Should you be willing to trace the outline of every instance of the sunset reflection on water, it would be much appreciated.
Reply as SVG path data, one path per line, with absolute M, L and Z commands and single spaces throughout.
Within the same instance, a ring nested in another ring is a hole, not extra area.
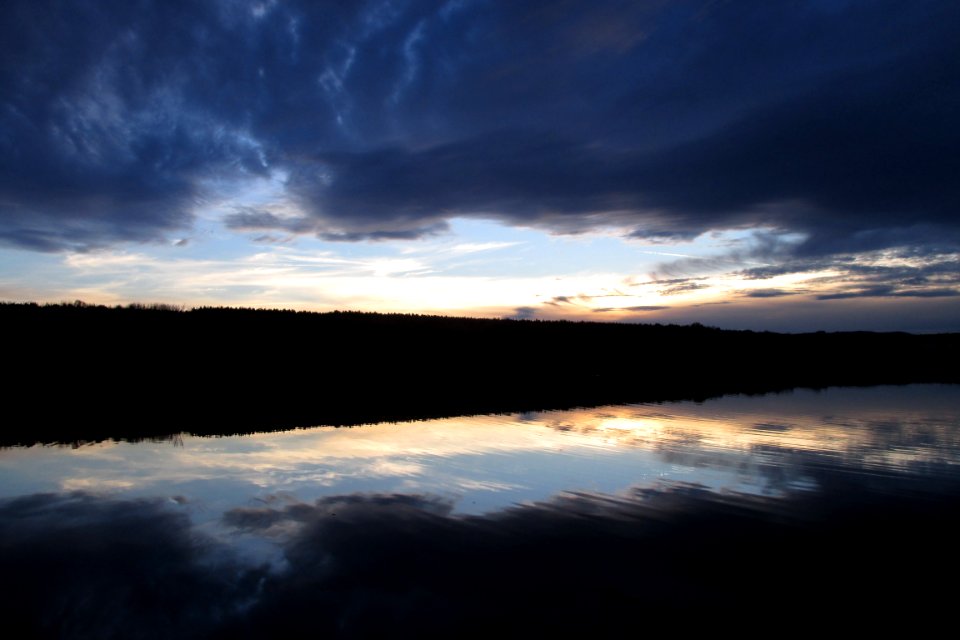
M 563 491 L 599 491 L 608 493 L 675 482 L 698 484 L 713 490 L 768 494 L 816 485 L 809 472 L 811 465 L 830 466 L 849 472 L 908 470 L 911 466 L 958 463 L 960 401 L 951 385 L 816 390 L 755 397 L 732 396 L 700 403 L 687 402 L 466 417 L 345 428 L 321 427 L 283 432 L 215 438 L 181 436 L 171 442 L 107 442 L 74 448 L 51 446 L 5 449 L 0 454 L 3 493 L 8 496 L 41 491 L 85 491 L 142 495 L 178 495 L 222 507 L 278 493 L 301 500 L 354 492 L 436 493 L 454 501 L 458 511 L 475 513 L 504 508 L 518 502 L 544 499 Z
M 520 629 L 612 634 L 641 615 L 674 625 L 663 612 L 698 612 L 707 630 L 713 615 L 745 614 L 755 629 L 791 614 L 798 602 L 843 603 L 851 594 L 883 609 L 949 611 L 931 573 L 956 570 L 954 543 L 960 532 L 960 396 L 954 386 L 920 385 L 725 397 L 714 400 L 468 417 L 343 428 L 324 427 L 222 438 L 180 436 L 162 441 L 0 449 L 0 569 L 12 586 L 2 606 L 7 612 L 33 611 L 28 621 L 39 629 L 59 629 L 65 624 L 102 628 L 104 616 L 126 638 L 153 628 L 176 637 L 256 637 L 300 635 L 321 626 L 337 636 L 383 635 L 398 625 L 411 635 L 448 635 L 469 620 L 490 629 Z M 851 611 L 812 608 L 810 620 L 817 628 Z M 923 548 L 924 562 L 888 562 L 906 550 Z M 745 592 L 753 604 L 743 612 Z

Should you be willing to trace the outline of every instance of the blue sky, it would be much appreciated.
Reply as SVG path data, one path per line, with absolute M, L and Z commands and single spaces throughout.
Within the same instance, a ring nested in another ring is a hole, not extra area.
M 219 0 L 202 3 L 141 0 L 130 3 L 15 1 L 5 6 L 0 35 L 0 300 L 220 304 L 315 309 L 356 309 L 484 316 L 707 323 L 719 326 L 774 330 L 865 329 L 928 331 L 960 330 L 960 122 L 960 4 L 943 1 L 806 1 L 493 2 L 488 0 L 325 2 Z

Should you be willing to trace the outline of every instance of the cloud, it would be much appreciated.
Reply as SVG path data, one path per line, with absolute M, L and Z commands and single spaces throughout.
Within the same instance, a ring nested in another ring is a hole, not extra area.
M 520 131 L 503 131 L 423 149 L 388 148 L 370 151 L 321 155 L 292 172 L 287 186 L 300 205 L 318 218 L 322 227 L 368 233 L 374 229 L 393 232 L 429 230 L 451 217 L 475 216 L 498 219 L 511 224 L 538 224 L 558 230 L 577 231 L 621 220 L 620 212 L 638 207 L 637 195 L 626 186 L 627 177 L 610 172 L 624 169 L 601 150 L 551 134 Z
M 324 240 L 334 242 L 348 242 L 394 240 L 413 240 L 436 235 L 448 230 L 449 225 L 442 221 L 410 229 L 351 231 L 318 231 L 317 236 Z
M 717 71 L 730 72 L 729 64 L 772 47 L 771 33 L 797 41 L 801 25 L 816 24 L 830 33 L 841 24 L 857 24 L 862 31 L 852 34 L 850 57 L 826 64 L 821 74 L 807 67 L 800 56 L 821 51 L 775 52 L 780 71 L 797 74 L 802 90 L 787 91 L 767 67 L 760 85 L 739 96 L 746 103 L 720 125 L 649 148 L 569 137 L 568 133 L 529 127 L 473 137 L 460 135 L 454 141 L 428 147 L 383 147 L 361 152 L 321 156 L 298 172 L 294 190 L 314 212 L 335 226 L 376 224 L 409 229 L 446 217 L 475 215 L 567 233 L 605 225 L 631 226 L 636 237 L 690 238 L 707 230 L 762 226 L 803 233 L 807 239 L 796 249 L 800 254 L 817 255 L 941 241 L 955 246 L 959 239 L 954 212 L 960 203 L 956 158 L 949 151 L 960 136 L 951 108 L 958 70 L 955 32 L 939 20 L 952 11 L 938 4 L 904 16 L 903 36 L 922 25 L 933 38 L 912 49 L 897 45 L 867 62 L 863 55 L 889 36 L 877 24 L 879 6 L 850 8 L 835 15 L 791 14 L 790 10 L 764 10 L 754 5 L 747 9 L 718 8 L 707 15 L 703 28 L 719 47 L 713 65 Z M 717 81 L 704 76 L 706 61 L 696 57 L 692 68 L 673 69 L 696 91 Z M 731 21 L 746 15 L 765 24 L 767 34 L 746 34 Z M 642 46 L 659 46 L 655 38 Z M 743 51 L 733 54 L 733 42 Z
M 451 218 L 471 216 L 568 234 L 609 226 L 652 242 L 688 240 L 712 229 L 766 228 L 803 234 L 795 255 L 812 257 L 904 246 L 958 247 L 960 125 L 953 115 L 960 92 L 960 7 L 950 1 L 814 4 L 677 2 L 536 4 L 284 2 L 250 6 L 225 0 L 188 6 L 150 1 L 108 12 L 90 3 L 12 2 L 0 29 L 0 97 L 0 242 L 37 251 L 86 250 L 118 242 L 156 240 L 191 227 L 198 207 L 234 197 L 236 185 L 277 172 L 285 176 L 276 198 L 303 215 L 290 219 L 244 201 L 225 221 L 233 229 L 310 233 L 332 241 L 403 240 L 443 233 Z
M 537 311 L 536 307 L 523 306 L 515 308 L 513 315 L 509 316 L 510 319 L 521 320 L 529 320 L 535 318 Z
M 868 288 L 818 295 L 817 300 L 825 300 L 870 297 L 912 297 L 931 298 L 960 296 L 960 290 L 943 288 L 935 289 L 907 290 L 896 290 L 891 286 L 878 285 Z
M 937 247 L 928 247 L 830 256 L 814 259 L 788 257 L 779 264 L 745 269 L 734 274 L 747 280 L 758 280 L 797 275 L 811 276 L 805 281 L 814 290 L 821 290 L 816 299 L 827 300 L 874 297 L 929 298 L 951 297 L 960 295 L 960 262 L 955 252 L 941 253 Z M 780 292 L 782 289 L 759 289 L 743 293 L 750 297 L 769 297 L 766 292 Z M 786 293 L 801 293 L 791 290 Z
M 703 289 L 709 288 L 708 284 L 692 281 L 688 281 L 684 282 L 680 282 L 661 289 L 659 291 L 660 295 L 664 295 L 667 296 L 680 294 Z
M 633 306 L 625 307 L 626 310 L 631 311 L 641 312 L 648 311 L 654 311 L 666 309 L 670 308 L 669 306 L 659 305 L 642 305 L 638 306 Z
M 293 234 L 313 233 L 323 240 L 338 242 L 347 242 L 389 240 L 410 240 L 442 233 L 448 229 L 448 225 L 443 221 L 413 229 L 404 229 L 392 231 L 382 230 L 360 231 L 328 231 L 331 227 L 313 217 L 307 216 L 281 216 L 267 210 L 262 210 L 249 207 L 237 207 L 234 212 L 226 215 L 223 220 L 227 228 L 244 231 L 278 230 Z
M 223 217 L 224 224 L 229 228 L 242 231 L 281 230 L 293 233 L 303 233 L 312 227 L 311 221 L 302 217 L 281 216 L 267 210 L 246 206 L 239 206 L 232 212 Z
M 141 7 L 126 6 L 110 12 L 83 2 L 64 7 L 49 2 L 18 2 L 6 7 L 0 33 L 5 64 L 0 79 L 0 129 L 0 242 L 34 250 L 89 249 L 114 242 L 153 240 L 190 225 L 196 200 L 203 194 L 202 182 L 223 175 L 242 176 L 263 170 L 255 145 L 243 135 L 241 124 L 197 101 L 212 95 L 209 86 L 203 93 L 194 91 L 208 65 L 194 65 L 205 34 L 176 27 L 185 24 L 210 24 L 217 14 L 212 7 L 182 7 L 182 11 L 160 2 Z M 207 31 L 213 39 L 223 35 L 222 29 Z M 180 37 L 163 40 L 168 33 L 178 33 Z
M 756 289 L 742 292 L 742 295 L 746 297 L 757 298 L 771 298 L 795 295 L 802 292 L 792 290 L 776 289 Z

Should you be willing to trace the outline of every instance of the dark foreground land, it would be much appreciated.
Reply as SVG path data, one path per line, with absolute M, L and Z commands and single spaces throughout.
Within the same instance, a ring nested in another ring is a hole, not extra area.
M 708 327 L 498 320 L 349 312 L 319 313 L 217 308 L 189 310 L 138 306 L 119 308 L 82 305 L 1 304 L 0 318 L 7 340 L 4 362 L 9 410 L 18 418 L 4 421 L 0 445 L 157 437 L 175 433 L 227 434 L 321 424 L 344 425 L 368 422 L 630 402 L 700 399 L 727 393 L 759 393 L 791 388 L 960 381 L 960 334 L 848 333 L 783 334 L 720 330 Z

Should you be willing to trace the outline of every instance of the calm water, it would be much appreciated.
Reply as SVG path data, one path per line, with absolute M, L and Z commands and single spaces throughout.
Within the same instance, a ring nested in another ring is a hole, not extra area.
M 182 436 L 164 442 L 107 442 L 76 447 L 40 446 L 0 450 L 0 546 L 7 583 L 4 606 L 33 634 L 55 637 L 148 637 L 299 633 L 306 629 L 336 635 L 448 633 L 469 619 L 486 629 L 612 629 L 626 610 L 731 608 L 736 590 L 774 584 L 784 598 L 753 594 L 754 611 L 770 611 L 818 592 L 855 588 L 868 594 L 876 607 L 892 597 L 902 609 L 919 592 L 929 605 L 937 594 L 904 589 L 903 580 L 928 581 L 925 567 L 954 562 L 952 543 L 960 481 L 960 393 L 955 385 L 916 385 L 795 392 L 758 397 L 728 397 L 697 403 L 613 406 L 579 410 L 462 418 L 217 438 Z M 924 546 L 925 564 L 905 569 L 899 542 Z M 821 585 L 805 586 L 832 566 L 835 573 Z

